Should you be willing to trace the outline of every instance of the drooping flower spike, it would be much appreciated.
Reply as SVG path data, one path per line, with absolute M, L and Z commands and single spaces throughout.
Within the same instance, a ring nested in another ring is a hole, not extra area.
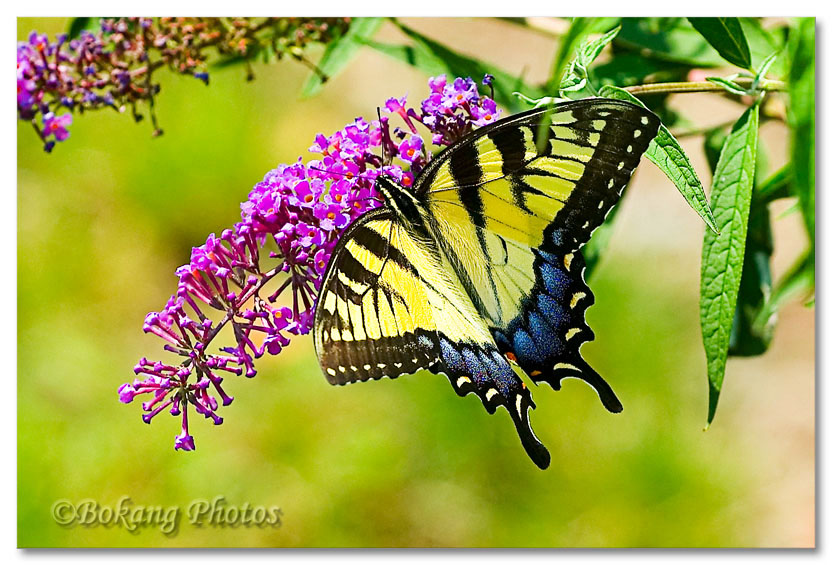
M 146 103 L 156 136 L 161 133 L 153 111 L 154 97 L 161 87 L 154 79 L 154 72 L 163 67 L 209 84 L 207 62 L 214 52 L 221 57 L 249 58 L 266 46 L 279 58 L 288 54 L 313 66 L 303 55 L 304 48 L 312 42 L 325 43 L 347 31 L 351 18 L 129 18 L 101 18 L 99 30 L 94 33 L 84 29 L 77 38 L 69 39 L 66 34 L 59 34 L 53 42 L 45 34 L 31 33 L 27 41 L 19 43 L 17 49 L 17 109 L 19 119 L 30 122 L 48 152 L 69 136 L 67 128 L 72 122 L 72 113 L 103 109 L 114 109 L 122 113 L 130 109 L 135 121 L 141 121 L 140 104 Z
M 142 394 L 152 396 L 142 406 L 146 423 L 165 410 L 182 419 L 181 433 L 175 439 L 174 449 L 188 451 L 196 448 L 189 429 L 188 406 L 218 426 L 223 421 L 216 411 L 234 400 L 223 389 L 223 375 L 254 377 L 257 373 L 254 362 L 265 354 L 276 355 L 289 345 L 292 336 L 307 334 L 312 328 L 316 298 L 329 260 L 341 233 L 360 216 L 384 203 L 374 185 L 381 173 L 408 187 L 433 155 L 416 126 L 424 126 L 435 145 L 449 145 L 478 126 L 497 119 L 500 112 L 491 98 L 480 95 L 473 79 L 459 77 L 449 84 L 443 75 L 429 79 L 430 96 L 420 103 L 421 112 L 408 107 L 406 97 L 388 99 L 383 107 L 387 114 L 371 122 L 358 118 L 330 136 L 318 134 L 309 149 L 318 158 L 276 167 L 255 185 L 241 206 L 241 221 L 219 235 L 211 234 L 203 245 L 193 248 L 189 263 L 177 269 L 178 287 L 162 311 L 148 313 L 143 330 L 164 340 L 164 349 L 181 357 L 179 366 L 142 358 L 133 370 L 139 378 L 118 388 L 119 399 L 126 404 Z M 228 325 L 235 343 L 209 352 L 209 344 Z M 390 117 L 396 117 L 406 129 L 390 126 Z

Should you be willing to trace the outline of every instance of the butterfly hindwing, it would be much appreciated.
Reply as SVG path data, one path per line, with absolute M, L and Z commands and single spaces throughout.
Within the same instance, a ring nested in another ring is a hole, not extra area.
M 494 338 L 500 350 L 515 361 L 535 382 L 547 382 L 556 390 L 560 390 L 560 383 L 563 378 L 571 377 L 583 380 L 595 389 L 604 406 L 611 412 L 621 412 L 622 405 L 607 382 L 583 360 L 579 350 L 582 343 L 593 340 L 594 334 L 585 321 L 585 310 L 595 302 L 592 292 L 583 279 L 584 261 L 580 250 L 561 255 L 557 255 L 533 249 L 535 284 L 521 302 L 518 315 L 502 327 L 493 329 Z
M 344 384 L 387 376 L 393 378 L 426 368 L 436 373 L 444 373 L 457 393 L 462 396 L 474 392 L 490 414 L 499 406 L 505 406 L 530 457 L 541 467 L 549 466 L 549 454 L 531 430 L 528 412 L 534 405 L 530 392 L 500 352 L 486 324 L 447 267 L 440 252 L 429 240 L 421 239 L 398 223 L 392 211 L 382 209 L 363 216 L 345 232 L 333 253 L 316 310 L 315 345 L 322 368 L 331 384 Z
M 585 321 L 585 310 L 594 303 L 593 293 L 583 279 L 584 261 L 580 250 L 557 254 L 527 247 L 485 230 L 482 236 L 487 243 L 488 254 L 481 254 L 470 248 L 453 252 L 463 276 L 461 286 L 476 289 L 472 296 L 477 309 L 485 317 L 500 352 L 516 363 L 536 382 L 545 381 L 559 390 L 561 378 L 578 377 L 594 387 L 606 408 L 616 413 L 622 409 L 610 386 L 582 359 L 579 350 L 582 343 L 593 340 L 594 334 Z

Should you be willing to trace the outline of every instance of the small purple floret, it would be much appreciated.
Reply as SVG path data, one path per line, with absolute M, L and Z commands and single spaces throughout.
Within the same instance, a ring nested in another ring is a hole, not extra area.
M 175 437 L 175 450 L 191 451 L 195 450 L 194 438 L 190 435 L 183 433 Z

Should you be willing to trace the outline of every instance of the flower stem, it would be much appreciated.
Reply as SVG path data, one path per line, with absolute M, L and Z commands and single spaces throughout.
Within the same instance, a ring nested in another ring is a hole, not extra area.
M 722 86 L 711 82 L 704 81 L 700 82 L 670 82 L 639 85 L 623 88 L 635 96 L 642 95 L 677 93 L 716 92 L 726 92 Z M 784 91 L 788 88 L 783 81 L 767 80 L 760 85 L 761 89 L 765 91 Z M 746 78 L 738 78 L 733 81 L 742 86 L 751 86 L 752 79 Z

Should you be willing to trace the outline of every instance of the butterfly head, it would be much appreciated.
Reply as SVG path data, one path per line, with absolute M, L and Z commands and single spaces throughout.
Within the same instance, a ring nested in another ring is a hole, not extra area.
M 400 184 L 394 179 L 387 175 L 382 174 L 377 177 L 376 182 L 376 188 L 382 195 L 387 206 L 395 212 L 404 223 L 409 224 L 417 224 L 422 222 L 423 215 L 421 212 L 423 205 L 411 189 Z

